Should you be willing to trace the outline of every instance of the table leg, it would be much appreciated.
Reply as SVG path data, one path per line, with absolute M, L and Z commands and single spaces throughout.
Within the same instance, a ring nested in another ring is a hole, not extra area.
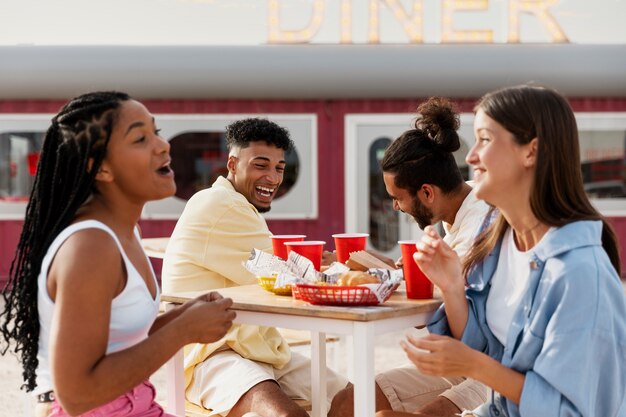
M 184 380 L 184 356 L 183 349 L 180 349 L 166 364 L 166 376 L 167 380 L 166 384 L 167 388 L 167 410 L 168 412 L 177 416 L 185 416 L 185 403 Z M 166 311 L 176 307 L 173 303 L 166 303 Z
M 374 328 L 367 322 L 354 322 L 353 351 L 353 363 L 352 367 L 354 374 L 354 415 L 361 417 L 374 417 L 375 413 L 374 364 Z
M 326 333 L 311 331 L 311 389 L 312 417 L 325 417 L 327 413 L 327 391 L 326 368 Z

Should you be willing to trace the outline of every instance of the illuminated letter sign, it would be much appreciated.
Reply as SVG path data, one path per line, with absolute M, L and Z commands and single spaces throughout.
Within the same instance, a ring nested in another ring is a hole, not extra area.
M 519 14 L 524 13 L 535 15 L 546 27 L 551 36 L 553 42 L 567 43 L 569 41 L 562 29 L 547 8 L 559 2 L 559 0 L 510 0 L 509 5 L 509 27 L 508 42 L 516 43 L 520 41 L 520 29 Z
M 423 17 L 422 0 L 414 0 L 411 15 L 406 12 L 399 0 L 370 0 L 369 9 L 370 16 L 369 21 L 368 39 L 369 43 L 380 43 L 379 30 L 379 2 L 384 2 L 387 7 L 393 12 L 395 19 L 401 23 L 408 36 L 411 43 L 423 43 L 423 37 L 422 33 Z
M 488 10 L 489 0 L 445 0 L 443 3 L 442 18 L 442 43 L 453 42 L 488 43 L 493 42 L 493 30 L 454 30 L 453 27 L 452 17 L 455 11 L 473 11 L 480 10 L 484 11 Z
M 325 5 L 325 0 L 315 0 L 313 4 L 313 11 L 311 19 L 307 27 L 300 30 L 284 31 L 280 30 L 280 9 L 279 0 L 269 0 L 269 43 L 305 43 L 310 42 L 319 29 L 323 20 Z
M 367 42 L 371 44 L 380 43 L 380 9 L 381 3 L 391 11 L 396 21 L 401 24 L 411 43 L 424 43 L 424 0 L 411 0 L 410 12 L 404 9 L 403 0 L 360 0 L 357 5 L 368 6 Z M 456 12 L 489 12 L 489 0 L 441 0 L 441 43 L 494 43 L 494 30 L 488 29 L 459 30 L 454 28 L 453 17 Z M 553 42 L 569 42 L 564 32 L 548 9 L 560 0 L 508 0 L 508 28 L 502 35 L 511 43 L 520 43 L 520 14 L 532 14 L 546 27 Z M 268 0 L 268 19 L 269 43 L 310 43 L 319 30 L 325 17 L 327 0 L 309 0 L 312 7 L 310 20 L 306 27 L 298 30 L 281 30 L 281 0 Z M 354 6 L 352 0 L 340 0 L 340 28 L 339 43 L 352 44 L 352 10 Z M 507 14 L 505 7 L 502 12 L 506 20 Z

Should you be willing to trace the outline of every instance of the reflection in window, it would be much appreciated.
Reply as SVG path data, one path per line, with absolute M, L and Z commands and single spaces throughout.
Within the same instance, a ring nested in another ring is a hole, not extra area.
M 583 181 L 586 191 L 591 198 L 626 198 L 625 163 L 626 131 L 579 131 Z
M 228 152 L 225 133 L 221 131 L 202 131 L 200 132 L 189 132 L 180 134 L 170 139 L 172 163 L 172 167 L 175 173 L 175 179 L 177 186 L 176 196 L 187 201 L 196 192 L 211 186 L 218 176 L 226 177 L 228 173 L 227 166 Z M 299 171 L 299 159 L 296 151 L 292 150 L 286 154 L 285 159 L 287 163 L 282 184 L 275 198 L 279 198 L 287 193 L 296 183 Z
M 35 177 L 39 158 L 39 154 L 43 143 L 45 132 L 30 132 L 10 132 L 0 133 L 0 200 L 9 201 L 26 201 L 30 194 Z
M 380 165 L 382 159 L 385 151 L 392 141 L 388 138 L 379 138 L 372 143 L 369 150 L 369 156 L 368 160 L 369 166 L 369 211 L 370 215 L 369 224 L 370 241 L 375 250 L 385 252 L 389 251 L 396 247 L 399 238 L 399 218 L 398 214 L 393 207 L 393 201 L 387 194 Z

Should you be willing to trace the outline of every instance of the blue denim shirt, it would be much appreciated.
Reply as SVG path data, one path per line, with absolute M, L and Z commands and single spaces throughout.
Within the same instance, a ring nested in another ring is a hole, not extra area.
M 490 281 L 496 268 L 501 245 L 500 241 L 491 254 L 469 274 L 466 295 L 469 307 L 469 318 L 461 340 L 467 345 L 501 361 L 504 365 L 526 375 L 520 402 L 516 404 L 494 392 L 489 410 L 492 417 L 569 416 L 605 417 L 626 415 L 626 297 L 616 272 L 601 245 L 602 222 L 598 221 L 577 221 L 554 230 L 532 251 L 531 271 L 527 290 L 514 316 L 504 347 L 491 332 L 486 321 L 486 303 L 491 286 Z M 436 312 L 429 327 L 430 332 L 451 335 L 443 307 Z

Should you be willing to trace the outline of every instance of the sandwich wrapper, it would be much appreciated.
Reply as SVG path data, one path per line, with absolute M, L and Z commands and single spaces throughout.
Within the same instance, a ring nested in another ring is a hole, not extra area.
M 322 283 L 335 284 L 342 273 L 351 270 L 347 265 L 334 261 L 324 273 L 315 270 L 310 260 L 292 251 L 289 254 L 287 261 L 276 256 L 254 248 L 251 252 L 251 257 L 242 265 L 251 273 L 258 276 L 277 276 L 273 287 L 280 288 L 290 285 L 302 284 L 317 285 Z M 358 264 L 360 269 L 378 277 L 381 282 L 377 284 L 362 284 L 370 289 L 381 303 L 398 287 L 403 278 L 402 269 L 390 269 L 388 265 L 363 251 L 351 253 L 351 258 L 356 254 L 354 264 Z M 371 256 L 376 261 L 372 261 L 361 253 Z M 346 263 L 350 264 L 350 260 Z

